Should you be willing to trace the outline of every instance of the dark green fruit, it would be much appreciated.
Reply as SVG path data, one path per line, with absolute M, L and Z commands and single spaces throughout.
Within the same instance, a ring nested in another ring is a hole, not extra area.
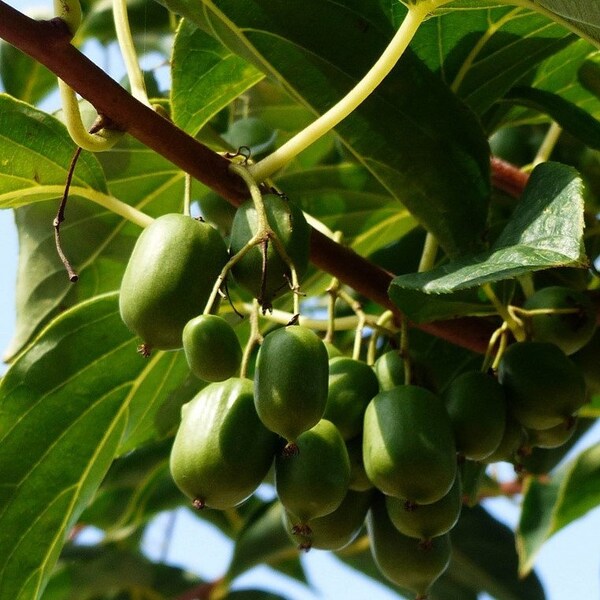
M 260 484 L 269 470 L 278 446 L 278 437 L 265 428 L 259 420 L 254 407 L 252 382 L 246 379 L 232 378 L 224 382 L 210 384 L 182 409 L 182 420 L 176 435 L 170 457 L 170 467 L 172 476 L 179 489 L 194 501 L 194 506 L 221 509 L 231 508 L 249 497 Z
M 426 540 L 442 535 L 450 531 L 458 521 L 462 506 L 462 498 L 460 478 L 457 474 L 455 482 L 448 493 L 438 501 L 427 505 L 416 505 L 402 499 L 386 496 L 386 506 L 390 519 L 398 531 L 405 535 L 419 539 Z
M 457 451 L 468 459 L 477 461 L 485 458 L 497 449 L 503 436 L 506 422 L 507 405 L 502 386 L 493 377 L 478 371 L 467 371 L 454 378 L 445 391 L 443 397 L 454 431 Z
M 527 441 L 527 433 L 523 427 L 512 415 L 508 415 L 506 421 L 504 433 L 499 445 L 494 452 L 481 461 L 489 465 L 496 462 L 514 462 L 517 456 L 518 451 Z
M 141 337 L 145 345 L 151 348 L 167 350 L 182 347 L 182 331 L 188 321 L 203 311 L 217 277 L 228 259 L 226 246 L 218 232 L 208 224 L 181 214 L 167 214 L 158 218 L 142 232 L 137 241 L 126 268 L 121 284 L 119 301 L 121 317 L 129 329 Z
M 312 330 L 302 326 L 288 326 L 274 331 L 266 335 L 257 357 L 254 381 L 255 385 L 255 401 L 258 414 L 265 426 L 290 441 L 294 441 L 303 432 L 314 426 L 322 417 L 326 406 L 328 386 L 328 359 L 324 344 Z
M 541 342 L 519 342 L 508 347 L 499 364 L 498 378 L 505 390 L 510 410 L 517 420 L 526 428 L 543 430 L 556 426 L 568 419 L 586 402 L 586 388 L 583 376 L 573 362 L 554 344 Z
M 583 373 L 588 389 L 593 394 L 600 393 L 600 332 L 598 329 L 588 344 L 570 357 Z
M 232 272 L 236 282 L 251 293 L 264 306 L 270 306 L 274 297 L 289 289 L 290 273 L 288 266 L 276 250 L 273 243 L 269 240 L 267 255 L 267 272 L 264 290 L 262 289 L 263 253 L 260 245 L 254 247 L 233 267 Z M 267 195 L 263 197 L 268 223 L 280 241 L 300 277 L 308 267 L 310 229 L 302 212 L 295 204 L 276 195 Z M 230 253 L 233 255 L 239 252 L 258 231 L 257 215 L 253 201 L 248 201 L 240 206 L 233 221 L 230 244 Z
M 430 504 L 440 499 L 449 492 L 456 475 L 456 449 L 450 420 L 441 399 L 425 388 L 411 385 L 404 385 L 379 393 L 366 408 L 363 435 L 363 457 L 367 476 L 384 494 L 406 499 L 416 504 Z
M 206 221 L 210 222 L 221 232 L 225 235 L 229 235 L 236 211 L 236 207 L 215 192 L 209 191 L 198 200 L 201 212 Z
M 191 371 L 202 380 L 212 382 L 223 381 L 234 375 L 240 367 L 242 352 L 239 341 L 231 325 L 222 317 L 215 315 L 201 315 L 188 322 L 184 328 L 182 336 L 184 352 Z
M 338 550 L 350 544 L 357 536 L 362 528 L 371 503 L 372 491 L 360 492 L 349 490 L 338 508 L 328 515 L 310 520 L 307 524 L 310 531 L 306 530 L 294 533 L 294 517 L 286 512 L 284 524 L 292 540 L 297 543 L 300 549 L 307 550 L 314 548 L 325 550 Z
M 351 490 L 358 491 L 365 491 L 374 487 L 368 478 L 365 470 L 362 451 L 363 443 L 362 434 L 346 442 L 351 468 L 351 475 L 349 487 Z
M 379 497 L 374 500 L 366 520 L 372 555 L 381 573 L 389 580 L 397 585 L 415 592 L 418 598 L 425 598 L 429 589 L 446 569 L 450 561 L 451 551 L 451 546 L 448 534 L 434 538 L 426 542 L 401 534 L 392 524 L 387 513 L 384 498 Z
M 362 431 L 364 412 L 369 402 L 379 391 L 378 381 L 372 369 L 366 363 L 347 357 L 338 357 L 329 360 L 328 397 L 323 417 L 333 422 L 338 428 L 344 439 L 348 440 L 356 436 Z
M 547 449 L 557 448 L 565 444 L 573 435 L 577 427 L 578 418 L 573 417 L 554 427 L 544 430 L 528 430 L 528 441 L 530 446 Z
M 385 353 L 377 359 L 373 366 L 374 371 L 379 382 L 380 390 L 383 391 L 389 390 L 399 385 L 404 384 L 405 378 L 405 370 L 404 361 L 397 351 L 392 350 Z
M 275 481 L 277 494 L 284 507 L 295 517 L 294 526 L 306 525 L 310 520 L 329 514 L 339 507 L 348 490 L 350 475 L 350 464 L 345 444 L 337 428 L 329 421 L 323 419 L 312 428 L 298 436 L 297 441 L 298 452 L 294 455 L 279 454 L 275 463 Z
M 529 318 L 528 323 L 533 341 L 554 343 L 567 355 L 575 353 L 589 342 L 596 328 L 596 311 L 594 305 L 589 296 L 580 291 L 560 286 L 550 286 L 539 290 L 526 300 L 523 307 L 528 310 L 539 309 L 576 309 L 577 313 L 563 314 L 545 314 L 535 315 Z

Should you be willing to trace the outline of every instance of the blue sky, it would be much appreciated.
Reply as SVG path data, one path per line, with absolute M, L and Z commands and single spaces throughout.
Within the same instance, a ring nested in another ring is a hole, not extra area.
M 600 511 L 597 509 L 551 539 L 544 547 L 538 559 L 537 568 L 548 594 L 548 600 L 565 600 L 569 598 L 600 599 Z M 351 573 L 326 552 L 312 551 L 303 557 L 310 578 L 316 589 L 315 595 L 309 597 L 304 590 L 264 568 L 255 569 L 240 580 L 239 585 L 259 584 L 284 591 L 292 600 L 308 600 L 312 599 L 339 600 L 341 589 L 345 600 L 364 600 L 367 596 L 379 600 L 390 600 L 398 597 L 380 586 L 371 584 L 364 577 Z M 200 524 L 183 510 L 178 513 L 174 539 L 169 547 L 168 560 L 189 568 L 208 578 L 221 576 L 231 552 L 231 544 L 207 525 Z M 14 330 L 14 301 L 17 259 L 17 239 L 11 212 L 3 209 L 0 213 L 0 236 L 2 250 L 0 261 L 0 348 L 5 349 Z M 488 503 L 488 508 L 502 520 L 511 525 L 516 523 L 519 508 L 515 502 L 503 499 Z M 161 551 L 166 524 L 165 517 L 161 517 L 146 537 L 145 546 L 150 555 L 158 556 Z M 8 4 L 22 10 L 26 7 L 41 6 L 49 12 L 52 8 L 52 1 L 9 0 Z M 585 445 L 600 440 L 600 429 L 598 425 L 585 440 Z M 0 366 L 0 374 L 6 367 Z M 118 78 L 122 73 L 114 73 Z

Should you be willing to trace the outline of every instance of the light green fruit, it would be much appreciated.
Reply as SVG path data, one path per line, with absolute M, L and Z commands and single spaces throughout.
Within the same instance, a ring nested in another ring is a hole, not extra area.
M 285 514 L 284 525 L 292 540 L 298 544 L 299 549 L 306 550 L 313 548 L 332 551 L 342 549 L 356 539 L 364 524 L 365 519 L 371 503 L 372 491 L 360 492 L 349 490 L 338 508 L 329 514 L 309 521 L 303 531 L 297 532 L 294 528 L 294 517 L 288 513 Z
M 288 266 L 275 249 L 274 244 L 270 240 L 267 252 L 267 267 L 265 285 L 262 290 L 263 253 L 260 245 L 253 247 L 233 266 L 232 273 L 237 283 L 251 293 L 265 307 L 269 307 L 275 297 L 290 289 L 289 285 L 291 273 Z M 284 248 L 300 278 L 308 266 L 310 229 L 300 208 L 293 203 L 276 195 L 264 195 L 263 200 L 268 223 Z M 239 207 L 233 222 L 230 241 L 230 255 L 237 254 L 258 231 L 258 218 L 253 201 L 247 201 Z
M 554 343 L 567 355 L 575 353 L 588 343 L 593 335 L 596 328 L 596 309 L 590 297 L 583 292 L 562 286 L 551 286 L 541 289 L 527 299 L 523 307 L 528 310 L 541 309 L 574 309 L 578 312 L 563 314 L 540 314 L 531 317 L 527 320 L 533 341 Z
M 363 445 L 362 433 L 346 443 L 351 467 L 351 476 L 349 486 L 350 489 L 357 491 L 365 491 L 374 487 L 368 478 L 365 470 L 362 451 Z
M 484 459 L 497 449 L 503 437 L 506 422 L 507 404 L 502 386 L 493 377 L 478 371 L 467 371 L 454 378 L 444 392 L 443 399 L 451 421 L 455 437 L 457 451 L 468 459 L 478 461 Z
M 329 421 L 322 419 L 314 427 L 297 437 L 297 453 L 293 455 L 280 454 L 276 457 L 275 468 L 275 481 L 277 493 L 282 504 L 296 519 L 292 525 L 298 526 L 306 524 L 311 520 L 329 514 L 339 507 L 348 490 L 350 478 L 350 464 L 345 444 L 337 428 Z
M 121 317 L 128 328 L 139 336 L 147 347 L 164 350 L 182 348 L 182 330 L 188 321 L 203 311 L 217 277 L 228 259 L 225 243 L 217 231 L 208 224 L 181 214 L 168 214 L 155 219 L 139 236 L 124 273 L 120 290 L 119 305 Z
M 404 361 L 396 350 L 391 350 L 380 356 L 376 361 L 373 366 L 374 371 L 379 382 L 380 390 L 383 391 L 389 390 L 399 385 L 405 384 L 405 368 Z
M 221 509 L 234 507 L 253 493 L 268 473 L 278 447 L 278 437 L 265 428 L 258 418 L 254 407 L 252 382 L 246 379 L 232 378 L 224 382 L 210 384 L 198 393 L 193 400 L 183 407 L 182 420 L 176 435 L 170 457 L 171 474 L 178 487 L 194 501 L 194 506 Z
M 429 589 L 448 567 L 451 554 L 451 546 L 448 534 L 433 538 L 425 543 L 415 538 L 403 535 L 395 528 L 390 520 L 386 510 L 384 497 L 378 497 L 374 500 L 366 520 L 372 555 L 381 573 L 389 580 L 397 585 L 412 591 L 420 598 L 426 598 Z
M 508 347 L 499 363 L 498 380 L 504 387 L 510 410 L 516 419 L 526 428 L 543 430 L 559 425 L 572 416 L 586 401 L 586 389 L 584 377 L 573 362 L 554 344 L 542 342 L 519 342 Z
M 182 336 L 183 346 L 186 358 L 191 371 L 202 380 L 212 382 L 223 381 L 236 374 L 241 364 L 242 352 L 239 341 L 231 325 L 222 317 L 215 315 L 201 315 L 189 321 L 184 328 Z
M 412 385 L 403 385 L 379 393 L 366 408 L 363 435 L 363 457 L 367 476 L 379 490 L 388 495 L 406 499 L 416 504 L 430 504 L 440 499 L 449 492 L 456 475 L 456 449 L 450 420 L 441 399 L 425 388 Z
M 344 439 L 348 440 L 360 434 L 362 429 L 365 409 L 369 402 L 378 392 L 379 388 L 377 379 L 372 369 L 366 363 L 347 357 L 338 357 L 329 360 L 328 397 L 323 417 L 333 422 L 338 428 Z
M 316 425 L 323 415 L 327 401 L 328 383 L 328 358 L 324 344 L 314 332 L 306 327 L 293 325 L 278 329 L 266 335 L 257 357 L 254 380 L 255 400 L 257 413 L 266 427 L 292 442 L 303 432 Z
M 390 519 L 398 531 L 405 535 L 419 539 L 425 540 L 442 535 L 450 531 L 458 521 L 462 506 L 462 497 L 460 479 L 458 473 L 455 482 L 448 493 L 438 501 L 427 505 L 418 505 L 390 496 L 386 496 L 386 506 Z

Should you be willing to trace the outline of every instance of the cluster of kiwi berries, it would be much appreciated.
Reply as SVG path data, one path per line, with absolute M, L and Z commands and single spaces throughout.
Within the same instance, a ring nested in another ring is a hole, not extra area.
M 423 386 L 406 383 L 404 361 L 395 350 L 384 354 L 372 366 L 342 355 L 308 328 L 294 323 L 267 333 L 258 353 L 253 380 L 238 375 L 243 351 L 233 329 L 226 319 L 205 311 L 226 263 L 246 246 L 258 230 L 254 204 L 246 203 L 235 213 L 229 251 L 219 233 L 206 222 L 174 213 L 158 218 L 140 236 L 127 267 L 121 287 L 120 312 L 126 325 L 143 339 L 142 352 L 183 348 L 192 372 L 208 383 L 183 409 L 181 422 L 173 445 L 170 465 L 174 481 L 197 508 L 229 509 L 248 499 L 274 467 L 275 490 L 283 507 L 285 527 L 299 548 L 339 549 L 354 541 L 366 522 L 372 553 L 383 575 L 424 599 L 431 585 L 447 569 L 451 550 L 449 534 L 459 517 L 463 500 L 458 465 L 465 460 L 481 462 L 514 461 L 527 447 L 558 447 L 573 433 L 577 410 L 586 402 L 586 385 L 582 373 L 568 357 L 587 344 L 595 330 L 595 310 L 585 295 L 566 288 L 544 288 L 526 301 L 528 341 L 511 344 L 500 359 L 497 376 L 479 371 L 467 371 L 454 378 L 439 395 Z M 289 267 L 272 245 L 257 244 L 232 267 L 233 279 L 267 306 L 288 285 Z M 309 229 L 299 208 L 276 195 L 264 197 L 268 223 L 299 273 L 307 267 Z

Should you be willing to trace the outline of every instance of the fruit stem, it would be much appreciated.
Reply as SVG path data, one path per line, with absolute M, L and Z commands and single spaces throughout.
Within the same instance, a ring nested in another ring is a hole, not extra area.
M 192 184 L 191 176 L 186 172 L 184 180 L 184 191 L 183 214 L 190 217 L 191 211 L 191 182 Z
M 523 341 L 526 339 L 526 335 L 522 323 L 515 318 L 510 309 L 503 304 L 496 295 L 492 287 L 489 283 L 483 284 L 482 289 L 495 308 L 498 313 L 511 331 L 514 337 L 518 341 Z
M 356 300 L 346 291 L 342 287 L 338 287 L 335 293 L 342 300 L 351 308 L 356 315 L 358 320 L 356 328 L 352 357 L 355 360 L 359 360 L 362 340 L 362 335 L 366 322 L 366 316 L 361 304 L 361 303 Z
M 421 257 L 418 268 L 418 272 L 424 272 L 430 270 L 434 265 L 439 245 L 434 235 L 429 232 L 426 235 Z
M 549 160 L 552 153 L 562 133 L 562 127 L 553 121 L 550 126 L 541 144 L 533 161 L 525 170 L 530 171 L 538 165 Z
M 379 58 L 367 73 L 346 96 L 307 127 L 301 131 L 264 159 L 249 167 L 251 173 L 257 181 L 262 181 L 279 170 L 300 153 L 332 129 L 355 110 L 377 87 L 389 73 L 403 54 L 419 27 L 431 12 L 452 0 L 424 0 L 417 3 L 408 5 L 408 11 L 400 27 L 389 44 Z
M 131 33 L 127 11 L 126 0 L 113 0 L 113 17 L 117 39 L 125 65 L 133 97 L 147 106 L 150 106 L 143 75 L 139 65 L 137 56 Z
M 380 336 L 380 328 L 388 324 L 394 318 L 393 312 L 388 310 L 382 313 L 381 315 L 377 320 L 377 327 L 373 329 L 371 337 L 369 341 L 367 353 L 367 363 L 370 367 L 374 364 L 377 350 L 377 342 Z
M 259 313 L 260 307 L 258 301 L 254 299 L 253 304 L 253 308 L 249 316 L 251 330 L 250 331 L 250 335 L 245 347 L 241 363 L 240 372 L 240 378 L 247 378 L 247 373 L 251 355 L 253 350 L 256 345 L 262 343 L 262 337 L 259 328 Z
M 246 245 L 240 252 L 246 252 L 251 248 L 256 245 L 268 242 L 270 240 L 278 254 L 288 267 L 290 271 L 291 279 L 291 287 L 293 294 L 293 308 L 294 314 L 299 316 L 300 310 L 299 300 L 300 296 L 300 290 L 298 276 L 294 265 L 283 245 L 269 224 L 264 203 L 259 186 L 250 171 L 250 167 L 241 164 L 231 163 L 228 168 L 243 180 L 247 186 L 252 198 L 257 215 L 257 233 Z M 263 277 L 265 272 L 263 268 Z
M 404 373 L 404 381 L 405 385 L 410 385 L 412 381 L 412 366 L 410 358 L 409 349 L 408 321 L 404 316 L 401 319 L 400 344 L 400 355 L 403 359 Z

